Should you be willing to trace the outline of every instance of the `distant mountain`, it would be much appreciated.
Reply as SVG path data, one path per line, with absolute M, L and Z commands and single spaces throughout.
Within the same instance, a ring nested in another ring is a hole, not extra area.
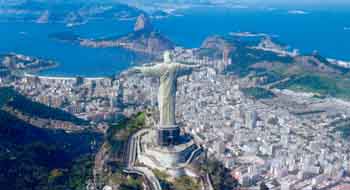
M 34 103 L 23 97 L 13 90 L 9 88 L 0 88 L 0 169 L 0 189 L 5 190 L 49 190 L 58 189 L 85 190 L 87 180 L 92 179 L 92 172 L 94 155 L 98 148 L 103 135 L 91 131 L 82 129 L 72 133 L 67 133 L 63 130 L 48 126 L 41 128 L 30 123 L 18 116 L 18 112 L 22 112 L 30 115 L 33 120 L 40 118 L 48 118 L 59 121 L 62 120 L 76 122 L 81 122 L 70 115 L 48 107 Z M 11 107 L 16 108 L 17 112 L 12 112 L 5 107 Z
M 118 36 L 100 39 L 85 39 L 77 36 L 73 34 L 68 33 L 53 34 L 52 37 L 57 40 L 64 41 L 69 41 L 73 43 L 78 43 L 83 46 L 94 48 L 119 47 L 128 49 L 136 52 L 143 53 L 149 55 L 158 55 L 164 51 L 173 49 L 175 46 L 175 44 L 162 34 L 156 30 L 153 26 L 149 16 L 145 14 L 140 14 L 136 20 L 134 27 L 134 31 L 127 34 Z
M 68 26 L 72 26 L 85 23 L 92 19 L 133 19 L 143 12 L 143 11 L 127 5 L 121 3 L 117 3 L 112 1 L 103 1 L 105 2 L 97 1 L 61 1 L 63 0 L 49 1 L 27 0 L 26 1 L 20 2 L 6 6 L 2 7 L 0 5 L 0 19 L 5 19 L 8 21 L 27 21 L 41 23 L 64 23 L 68 25 Z
M 232 7 L 230 6 L 239 7 L 244 7 L 246 6 L 242 5 L 243 2 L 239 0 L 146 0 L 148 1 L 140 0 L 117 0 L 120 2 L 128 4 L 139 8 L 151 12 L 159 10 L 163 10 L 172 11 L 172 10 L 186 8 L 200 6 L 223 6 Z
M 166 50 L 168 50 L 173 49 L 175 45 L 167 38 L 159 32 L 154 29 L 148 16 L 147 16 L 143 14 L 138 17 L 134 27 L 134 32 L 132 32 L 128 34 L 117 39 L 118 42 L 122 44 L 129 44 L 131 49 L 134 49 L 152 53 L 160 53 Z
M 154 30 L 153 26 L 149 17 L 144 14 L 141 14 L 137 19 L 135 24 L 134 26 L 134 30 L 135 32 L 139 31 L 143 31 L 152 32 Z

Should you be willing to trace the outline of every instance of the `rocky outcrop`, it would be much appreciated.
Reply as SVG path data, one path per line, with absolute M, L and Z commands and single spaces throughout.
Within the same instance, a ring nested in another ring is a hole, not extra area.
M 283 46 L 275 42 L 271 39 L 272 38 L 268 36 L 268 37 L 263 38 L 259 44 L 258 47 L 259 47 L 263 49 L 269 49 L 281 51 L 285 51 L 287 48 L 288 47 L 283 47 Z
M 47 69 L 53 68 L 58 66 L 58 63 L 54 61 L 50 60 L 41 59 L 41 58 L 32 57 L 20 54 L 13 53 L 10 53 L 6 54 L 0 55 L 0 71 L 2 72 L 6 71 L 11 73 L 14 72 L 36 72 L 41 71 Z
M 146 15 L 145 14 L 141 14 L 137 19 L 137 20 L 134 26 L 134 30 L 135 32 L 144 30 L 151 31 L 153 30 L 153 28 L 150 18 Z
M 174 48 L 174 44 L 168 39 L 164 36 L 158 32 L 154 31 L 148 31 L 142 30 L 132 33 L 131 33 L 119 39 L 119 43 L 123 44 L 126 48 L 134 50 L 151 54 L 156 54 L 161 53 L 166 50 L 172 49 Z
M 222 51 L 233 50 L 235 49 L 232 43 L 231 43 L 227 40 L 220 36 L 211 36 L 207 38 L 206 38 L 203 43 L 202 42 L 201 48 L 210 49 L 216 49 Z
M 167 38 L 163 35 L 154 29 L 148 16 L 143 14 L 138 17 L 134 27 L 134 31 L 115 39 L 103 39 L 99 40 L 81 39 L 80 41 L 80 45 L 88 47 L 98 48 L 115 47 L 120 47 L 132 50 L 132 51 L 144 53 L 152 55 L 158 55 L 162 53 L 166 50 L 170 50 L 175 47 L 174 43 Z
M 152 54 L 157 54 L 161 53 L 166 50 L 169 50 L 174 48 L 174 44 L 167 38 L 153 28 L 150 18 L 146 15 L 145 14 L 141 14 L 138 18 L 135 24 L 134 28 L 134 32 L 132 32 L 118 39 L 117 41 L 125 47 L 129 49 L 130 49 L 147 53 Z
M 234 42 L 232 42 L 225 38 L 220 36 L 211 36 L 207 38 L 206 38 L 202 44 L 199 51 L 200 55 L 205 56 L 218 58 L 229 59 L 230 54 L 237 49 L 236 48 L 234 45 Z

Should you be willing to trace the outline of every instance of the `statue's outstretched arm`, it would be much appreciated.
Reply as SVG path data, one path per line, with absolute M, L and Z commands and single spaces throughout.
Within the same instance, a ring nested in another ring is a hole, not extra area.
M 129 76 L 134 74 L 141 73 L 141 71 L 138 67 L 134 67 L 134 68 L 129 69 L 121 73 L 120 76 L 123 77 Z
M 160 66 L 161 65 L 155 65 L 153 66 L 148 66 L 136 67 L 134 68 L 135 72 L 142 73 L 147 76 L 159 76 L 161 71 Z
M 122 73 L 121 72 L 121 76 L 126 76 L 141 73 L 147 76 L 159 76 L 160 74 L 160 69 L 159 65 L 155 65 L 153 66 L 148 66 L 134 67 Z
M 179 62 L 178 67 L 178 71 L 179 75 L 185 75 L 189 74 L 193 71 L 199 71 L 201 67 L 200 65 L 194 65 L 180 64 Z

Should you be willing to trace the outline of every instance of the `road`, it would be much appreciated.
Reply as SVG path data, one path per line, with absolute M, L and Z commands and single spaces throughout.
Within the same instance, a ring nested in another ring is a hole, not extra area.
M 135 164 L 137 160 L 137 156 L 138 146 L 140 142 L 141 135 L 148 131 L 146 130 L 141 130 L 133 135 L 129 140 L 128 145 L 128 151 L 127 149 L 128 155 L 128 160 L 127 169 L 123 170 L 125 171 L 123 172 L 136 174 L 144 176 L 149 183 L 151 187 L 152 190 L 160 190 L 162 189 L 158 179 L 157 178 L 154 174 L 153 171 L 146 167 L 141 167 L 135 166 Z
M 29 78 L 33 78 L 38 77 L 39 79 L 52 80 L 76 80 L 77 77 L 60 77 L 46 76 L 36 75 L 25 73 L 24 76 Z M 84 80 L 94 81 L 99 80 L 104 80 L 108 78 L 106 77 L 84 77 L 83 76 Z

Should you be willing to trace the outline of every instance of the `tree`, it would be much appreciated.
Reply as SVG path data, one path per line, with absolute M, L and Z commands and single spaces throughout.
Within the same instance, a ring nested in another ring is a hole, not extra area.
M 269 190 L 269 189 L 265 183 L 263 181 L 260 185 L 260 190 Z

